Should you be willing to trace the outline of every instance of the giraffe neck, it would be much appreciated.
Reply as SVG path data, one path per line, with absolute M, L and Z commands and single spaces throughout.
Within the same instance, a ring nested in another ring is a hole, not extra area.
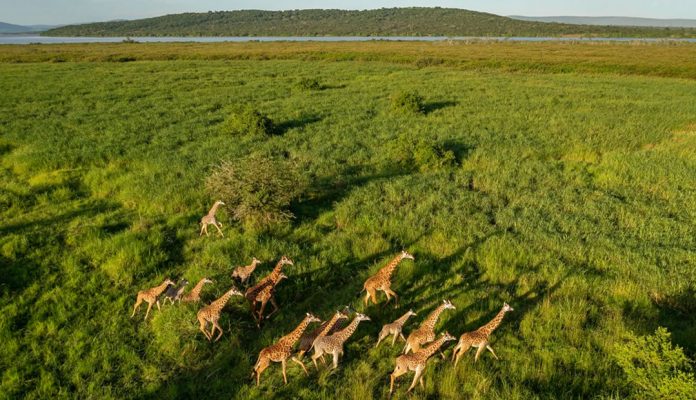
M 199 296 L 200 292 L 201 292 L 203 287 L 206 281 L 200 280 L 191 291 L 190 294 L 192 296 Z
M 279 342 L 283 342 L 291 346 L 295 344 L 303 334 L 310 322 L 309 318 L 305 317 L 301 323 L 291 332 L 280 339 Z
M 402 258 L 401 254 L 400 254 L 390 261 L 381 271 L 387 279 L 390 279 L 392 274 L 402 259 Z
M 426 359 L 433 355 L 445 342 L 445 337 L 443 336 L 431 343 L 423 349 L 421 350 Z
M 431 313 L 423 323 L 423 327 L 430 330 L 433 330 L 436 323 L 440 315 L 444 310 L 446 305 L 442 304 L 432 312 Z
M 342 342 L 343 342 L 349 338 L 355 331 L 360 321 L 359 319 L 355 318 L 354 318 L 348 326 L 335 334 L 333 335 L 336 337 Z
M 324 329 L 321 330 L 318 336 L 326 336 L 330 331 L 336 323 L 341 316 L 340 314 L 338 315 L 334 315 L 330 321 L 326 324 L 325 325 Z
M 480 328 L 479 327 L 479 331 L 486 334 L 486 335 L 490 335 L 500 324 L 505 314 L 505 312 L 502 308 L 497 315 L 489 322 L 485 325 Z
M 402 325 L 409 319 L 411 315 L 408 312 L 394 322 L 397 324 Z
M 208 215 L 214 217 L 220 205 L 220 204 L 217 203 L 213 205 L 209 211 Z
M 227 292 L 218 299 L 214 301 L 211 305 L 212 307 L 217 309 L 220 310 L 224 307 L 231 297 L 233 293 Z
M 268 280 L 273 282 L 274 284 L 277 282 L 282 271 L 283 265 L 285 265 L 280 262 L 278 262 L 268 277 Z
M 169 285 L 169 283 L 167 282 L 163 282 L 162 284 L 154 288 L 154 294 L 158 296 L 163 292 L 166 290 Z

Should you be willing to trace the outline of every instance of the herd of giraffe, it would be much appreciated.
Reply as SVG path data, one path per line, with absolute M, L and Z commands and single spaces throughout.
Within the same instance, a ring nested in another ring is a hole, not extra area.
M 360 322 L 372 320 L 367 315 L 356 312 L 351 322 L 347 323 L 353 310 L 347 306 L 337 311 L 328 321 L 324 322 L 309 312 L 296 328 L 273 344 L 261 350 L 251 375 L 259 386 L 262 373 L 274 362 L 281 363 L 283 378 L 287 385 L 286 365 L 288 360 L 300 365 L 304 373 L 309 374 L 301 358 L 308 352 L 315 351 L 310 358 L 318 371 L 317 359 L 325 364 L 324 355 L 332 356 L 332 369 L 338 368 L 344 345 L 357 329 Z M 415 373 L 408 392 L 412 391 L 419 382 L 423 387 L 423 373 L 430 358 L 438 352 L 445 358 L 441 348 L 447 342 L 457 339 L 445 331 L 438 337 L 434 327 L 444 310 L 457 308 L 448 300 L 443 300 L 406 338 L 403 334 L 403 328 L 409 318 L 418 315 L 411 309 L 396 320 L 383 326 L 377 340 L 376 347 L 391 334 L 393 347 L 399 338 L 405 342 L 403 353 L 396 358 L 394 371 L 390 375 L 390 396 L 393 391 L 395 379 L 411 371 Z M 276 287 L 281 280 L 288 278 L 283 272 L 284 265 L 293 265 L 293 261 L 284 255 L 268 275 L 261 279 L 243 293 L 233 287 L 216 300 L 200 309 L 197 314 L 199 329 L 209 341 L 218 341 L 224 333 L 218 322 L 223 309 L 232 296 L 244 296 L 249 303 L 251 313 L 259 329 L 262 321 L 278 311 L 279 307 L 274 297 Z M 158 286 L 138 292 L 131 319 L 135 314 L 143 301 L 147 303 L 146 320 L 154 303 L 160 309 L 160 296 L 164 294 L 164 302 L 199 302 L 202 289 L 206 283 L 213 283 L 210 279 L 202 278 L 189 293 L 184 293 L 188 281 L 184 280 L 177 285 L 168 279 Z M 489 342 L 490 335 L 501 323 L 505 314 L 514 309 L 504 302 L 503 307 L 491 321 L 476 330 L 463 333 L 453 349 L 451 360 L 455 367 L 463 355 L 473 346 L 477 350 L 474 358 L 477 362 L 482 352 L 487 349 L 498 359 Z M 397 306 L 399 297 L 391 288 L 393 272 L 403 259 L 416 260 L 409 252 L 402 251 L 385 266 L 364 282 L 363 289 L 366 293 L 363 304 L 368 307 L 370 300 L 377 305 L 377 291 L 383 291 L 389 303 L 393 297 Z M 261 261 L 253 257 L 252 264 L 235 268 L 231 275 L 245 284 Z M 201 235 L 207 232 L 206 225 L 214 225 L 222 236 L 221 225 L 215 218 L 216 211 L 223 202 L 217 200 L 211 210 L 201 221 Z M 269 301 L 275 309 L 264 317 L 264 310 Z M 306 329 L 315 321 L 322 324 L 311 332 Z M 299 342 L 297 351 L 295 346 Z

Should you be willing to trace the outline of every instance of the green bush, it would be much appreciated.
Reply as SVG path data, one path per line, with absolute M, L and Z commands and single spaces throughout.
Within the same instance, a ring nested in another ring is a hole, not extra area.
M 422 171 L 432 171 L 455 166 L 459 163 L 453 151 L 438 143 L 432 143 L 423 139 L 419 140 L 403 140 L 391 145 L 387 147 L 385 163 L 398 166 L 399 169 L 416 169 Z
M 324 87 L 317 79 L 313 78 L 301 78 L 303 79 L 299 80 L 297 84 L 298 88 L 303 89 L 301 90 L 316 91 L 323 90 Z
M 222 199 L 227 205 L 234 219 L 256 226 L 262 226 L 291 219 L 293 215 L 289 210 L 290 203 L 301 195 L 306 185 L 297 168 L 292 162 L 277 160 L 255 154 L 232 161 L 224 161 L 216 167 L 206 181 L 206 188 L 213 197 Z
M 226 121 L 222 124 L 222 128 L 225 133 L 230 133 L 236 135 L 249 135 L 254 136 L 258 135 L 262 136 L 274 134 L 276 127 L 271 119 L 257 110 L 247 106 L 237 108 L 233 111 Z
M 664 327 L 659 327 L 654 335 L 641 337 L 630 335 L 627 341 L 616 346 L 614 353 L 615 360 L 624 371 L 630 384 L 633 398 L 678 399 L 696 399 L 696 381 L 689 360 L 678 346 L 672 346 L 670 339 L 670 333 Z
M 404 91 L 392 95 L 390 99 L 392 111 L 393 110 L 400 113 L 411 114 L 421 114 L 425 112 L 424 101 L 423 97 L 416 92 L 412 91 Z

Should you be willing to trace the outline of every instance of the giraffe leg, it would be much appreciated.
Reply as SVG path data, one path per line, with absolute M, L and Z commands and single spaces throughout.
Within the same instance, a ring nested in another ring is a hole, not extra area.
M 204 224 L 203 226 L 203 230 L 206 235 L 206 236 L 210 236 L 209 235 L 207 228 L 207 224 Z
M 388 293 L 394 297 L 395 301 L 395 307 L 398 306 L 399 301 L 399 297 L 394 291 L 389 288 L 388 287 L 385 291 L 385 293 Z
M 318 369 L 318 365 L 316 361 L 317 359 L 323 355 L 323 350 L 321 350 L 316 347 L 315 346 L 315 351 L 313 355 L 311 357 L 313 363 L 316 369 L 317 371 Z
M 161 311 L 160 304 L 159 300 L 156 300 L 156 303 L 158 311 Z
M 142 297 L 138 296 L 136 302 L 134 306 L 133 312 L 131 316 L 132 319 L 133 317 L 137 311 L 143 300 Z
M 422 389 L 423 388 L 424 388 L 423 376 L 422 374 L 419 380 L 419 383 Z
M 208 332 L 205 329 L 207 323 L 206 322 L 204 318 L 200 317 L 198 317 L 198 320 L 200 325 L 199 330 L 204 333 L 204 334 L 209 341 L 210 339 Z
M 199 236 L 202 236 L 204 232 L 205 228 L 205 224 L 201 223 L 201 230 L 199 234 Z
M 456 356 L 454 365 L 456 366 L 461 358 L 469 349 L 471 347 L 469 343 L 465 343 L 461 345 L 459 350 Z
M 148 316 L 153 303 L 148 302 L 148 307 L 145 315 L 144 320 L 146 320 Z
M 380 333 L 378 337 L 378 341 L 375 346 L 376 347 L 378 347 L 380 343 L 384 338 L 388 336 L 388 331 L 387 331 L 383 329 Z
M 483 351 L 485 349 L 485 345 L 482 343 L 478 348 L 475 357 L 475 362 L 478 361 L 480 355 Z
M 267 303 L 267 300 L 262 300 L 260 309 L 258 312 L 257 317 L 258 317 L 257 321 L 257 325 L 259 325 L 259 327 L 261 322 L 263 319 L 263 313 Z
M 461 348 L 462 344 L 462 342 L 460 339 L 453 349 L 452 356 L 452 362 L 455 362 L 456 357 L 457 353 Z
M 219 233 L 223 238 L 224 236 L 224 235 L 220 228 L 221 224 L 220 225 L 219 227 L 217 224 L 214 224 L 214 225 L 217 229 Z
M 423 367 L 419 365 L 419 366 L 416 367 L 414 378 L 411 385 L 410 386 L 407 391 L 408 392 L 410 392 L 416 385 L 421 376 L 423 369 Z
M 391 299 L 390 293 L 385 289 L 383 289 L 381 290 L 385 293 L 387 300 L 385 304 L 388 304 Z
M 295 357 L 292 357 L 291 360 L 292 361 L 300 365 L 302 368 L 306 376 L 307 375 L 308 377 L 308 372 L 305 366 L 300 360 Z
M 270 299 L 271 304 L 274 308 L 274 310 L 269 313 L 266 317 L 266 319 L 270 318 L 271 314 L 272 315 L 279 310 L 279 308 L 273 296 L 271 296 Z
M 260 377 L 263 371 L 268 368 L 269 363 L 268 359 L 264 358 L 260 358 L 254 371 L 256 375 L 256 382 L 258 387 L 260 383 Z
M 339 352 L 338 350 L 334 350 L 333 353 L 333 368 L 331 369 L 336 369 L 338 366 Z
M 214 322 L 214 329 L 215 327 L 218 331 L 219 329 L 219 334 L 215 340 L 215 342 L 217 342 L 223 334 L 223 330 L 222 329 L 217 322 Z M 211 336 L 212 338 L 212 333 Z
M 394 346 L 396 342 L 397 338 L 398 337 L 400 333 L 398 332 L 394 332 L 392 342 L 392 346 Z
M 367 306 L 369 302 L 370 297 L 370 293 L 369 290 L 366 290 L 366 295 L 364 299 L 364 305 Z
M 406 342 L 406 338 L 404 336 L 402 332 L 399 332 L 399 337 L 405 342 Z
M 393 391 L 394 382 L 396 378 L 406 373 L 406 369 L 405 369 L 401 367 L 397 364 L 395 368 L 395 369 L 390 376 L 390 390 L 389 392 L 390 396 Z
M 496 360 L 500 360 L 499 359 L 493 350 L 491 346 L 487 344 L 486 346 L 486 350 L 487 348 L 492 354 Z
M 284 380 L 284 382 L 287 386 L 286 366 L 286 361 L 284 358 L 281 362 L 282 366 L 282 372 Z

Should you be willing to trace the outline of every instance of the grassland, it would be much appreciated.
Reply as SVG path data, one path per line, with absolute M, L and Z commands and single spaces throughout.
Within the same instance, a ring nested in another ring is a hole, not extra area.
M 437 328 L 458 335 L 489 320 L 506 300 L 515 308 L 492 338 L 500 362 L 486 355 L 475 365 L 470 353 L 458 367 L 434 359 L 413 398 L 621 398 L 639 396 L 613 355 L 629 335 L 647 336 L 663 325 L 692 361 L 696 352 L 696 107 L 696 45 L 455 43 L 253 44 L 149 44 L 0 46 L 0 345 L 0 398 L 307 398 L 384 398 L 397 347 L 373 348 L 379 328 L 411 307 L 419 314 L 407 331 L 443 298 L 450 298 L 458 310 L 444 314 Z M 226 238 L 199 238 L 197 223 L 214 199 L 203 187 L 213 165 L 255 153 L 290 160 L 300 166 L 310 185 L 292 208 L 295 220 L 258 231 L 238 225 L 221 212 Z M 255 256 L 267 262 L 256 271 L 261 276 L 282 253 L 296 261 L 276 294 L 283 309 L 259 332 L 241 300 L 233 300 L 221 320 L 226 335 L 212 345 L 197 330 L 194 306 L 165 307 L 148 322 L 129 318 L 136 291 L 159 284 L 165 277 L 216 280 L 203 294 L 208 302 L 231 285 L 230 270 Z M 375 322 L 362 324 L 346 348 L 346 356 L 337 372 L 304 375 L 289 365 L 289 385 L 283 386 L 278 364 L 268 370 L 259 389 L 248 378 L 258 351 L 291 329 L 310 309 L 324 317 L 345 303 L 369 314 Z M 357 296 L 364 280 L 402 247 L 416 255 L 396 271 L 394 290 L 402 296 L 401 308 L 362 307 Z M 279 133 L 262 139 L 234 136 L 220 129 L 233 106 L 248 104 L 274 119 Z M 457 164 L 431 168 L 408 163 L 409 144 L 422 139 L 455 152 Z M 425 96 L 425 115 L 396 114 L 389 109 L 389 96 L 405 89 Z M 297 83 L 304 78 L 318 78 L 324 90 L 302 90 Z M 404 398 L 408 377 L 401 380 L 395 398 Z

